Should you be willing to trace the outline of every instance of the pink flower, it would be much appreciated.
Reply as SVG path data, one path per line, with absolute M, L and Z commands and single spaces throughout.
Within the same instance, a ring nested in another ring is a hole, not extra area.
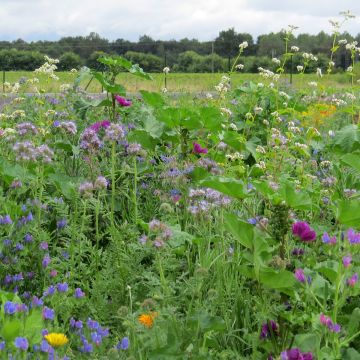
M 344 267 L 347 268 L 351 265 L 352 258 L 349 254 L 348 256 L 344 256 L 342 260 L 343 262 Z
M 313 241 L 316 239 L 316 235 L 315 231 L 311 229 L 308 223 L 304 222 L 297 222 L 292 225 L 292 233 L 296 236 L 297 236 L 303 241 L 308 242 Z
M 193 143 L 193 152 L 196 154 L 206 154 L 208 153 L 208 149 L 206 148 L 202 148 L 200 144 L 196 143 Z
M 128 100 L 125 98 L 118 95 L 116 95 L 115 98 L 119 105 L 124 107 L 128 107 L 132 105 L 132 102 L 129 100 Z

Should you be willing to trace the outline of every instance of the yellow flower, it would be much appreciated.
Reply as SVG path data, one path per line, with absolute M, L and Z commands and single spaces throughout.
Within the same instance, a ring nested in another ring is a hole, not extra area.
M 138 317 L 138 321 L 144 326 L 147 328 L 151 328 L 153 326 L 154 320 L 154 318 L 159 314 L 156 312 L 151 312 L 148 314 L 142 314 Z
M 68 343 L 69 340 L 68 339 L 66 335 L 62 333 L 49 333 L 49 334 L 44 336 L 44 337 L 51 346 L 55 347 L 62 346 Z

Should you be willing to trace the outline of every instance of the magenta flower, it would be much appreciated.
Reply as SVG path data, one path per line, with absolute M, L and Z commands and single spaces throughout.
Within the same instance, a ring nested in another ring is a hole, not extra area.
M 129 100 L 128 100 L 125 98 L 118 95 L 116 95 L 115 98 L 119 105 L 124 107 L 128 107 L 132 105 L 132 102 Z
M 97 133 L 103 128 L 105 129 L 111 125 L 111 122 L 108 120 L 104 120 L 95 123 L 90 126 L 89 129 L 93 130 Z
M 193 143 L 193 152 L 196 154 L 206 154 L 208 153 L 208 149 L 206 148 L 201 147 L 201 145 L 197 143 Z
M 292 225 L 292 234 L 298 237 L 303 241 L 306 242 L 314 241 L 316 238 L 316 232 L 310 228 L 309 224 L 305 222 L 297 222 Z
M 303 353 L 297 348 L 293 348 L 282 352 L 280 355 L 280 359 L 283 360 L 313 360 L 313 356 L 311 352 Z
M 262 325 L 260 336 L 261 339 L 263 339 L 271 337 L 272 335 L 277 336 L 279 335 L 279 328 L 278 324 L 274 321 L 273 320 L 269 320 L 269 321 L 263 324 Z

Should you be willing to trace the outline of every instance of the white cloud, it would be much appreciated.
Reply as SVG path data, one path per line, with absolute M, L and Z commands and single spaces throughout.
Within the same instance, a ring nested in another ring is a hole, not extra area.
M 304 0 L 300 1 L 282 0 L 271 1 L 265 0 L 187 0 L 178 1 L 162 0 L 138 0 L 134 1 L 114 0 L 60 0 L 0 0 L 0 30 L 1 38 L 13 40 L 20 38 L 27 40 L 57 39 L 63 36 L 80 35 L 86 35 L 93 31 L 109 39 L 123 38 L 136 41 L 140 35 L 146 34 L 156 39 L 178 39 L 186 37 L 207 40 L 215 38 L 220 31 L 233 27 L 240 32 L 249 32 L 255 37 L 260 34 L 272 31 L 276 32 L 290 24 L 300 26 L 299 32 L 317 33 L 322 30 L 327 32 L 331 31 L 328 18 L 337 18 L 339 11 L 348 9 L 360 15 L 360 3 L 352 0 L 343 0 L 340 5 L 338 1 L 322 0 Z M 348 21 L 344 29 L 355 35 L 360 31 L 360 19 Z

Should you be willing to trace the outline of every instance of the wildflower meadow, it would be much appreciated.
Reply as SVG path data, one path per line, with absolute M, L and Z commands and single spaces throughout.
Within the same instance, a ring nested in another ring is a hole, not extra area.
M 248 46 L 246 41 L 240 44 L 230 72 L 219 76 L 218 84 L 204 96 L 186 94 L 175 97 L 164 88 L 162 92 L 141 91 L 132 97 L 127 94 L 127 84 L 117 82 L 118 75 L 126 72 L 130 76 L 151 82 L 151 76 L 135 64 L 119 56 L 105 56 L 98 58 L 105 72 L 82 69 L 76 72 L 74 83 L 61 84 L 57 95 L 44 93 L 39 82 L 40 75 L 49 84 L 58 82 L 56 59 L 45 57 L 44 64 L 27 78 L 15 83 L 7 83 L 0 111 L 0 283 L 0 359 L 24 359 L 233 360 L 239 359 L 270 360 L 360 360 L 360 126 L 360 91 L 357 59 L 360 52 L 358 44 L 339 37 L 340 26 L 354 17 L 346 11 L 339 22 L 333 22 L 333 47 L 329 49 L 330 61 L 326 68 L 317 68 L 316 81 L 306 82 L 305 70 L 318 62 L 316 55 L 304 52 L 292 40 L 295 27 L 284 29 L 284 53 L 272 60 L 278 70 L 258 69 L 261 82 L 245 81 L 235 86 L 231 77 L 244 68 L 242 60 Z M 345 71 L 346 83 L 341 88 L 325 86 L 332 75 L 334 53 L 345 48 L 353 62 Z M 289 83 L 284 69 L 294 54 L 301 54 L 302 62 L 296 69 L 302 86 L 294 87 Z M 100 94 L 89 94 L 80 84 L 91 79 L 105 90 Z M 161 76 L 170 83 L 172 72 L 167 66 Z

